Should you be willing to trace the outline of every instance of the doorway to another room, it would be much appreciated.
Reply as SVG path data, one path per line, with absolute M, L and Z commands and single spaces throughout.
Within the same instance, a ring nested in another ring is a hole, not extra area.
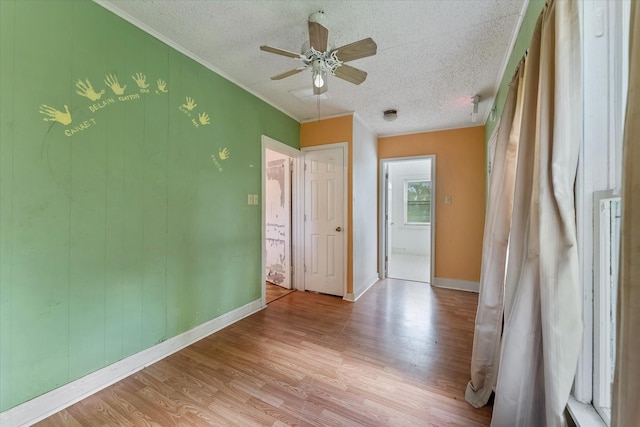
M 287 289 L 291 289 L 291 277 L 290 273 L 291 257 L 291 219 L 292 215 L 291 194 L 291 182 L 292 160 L 290 156 L 266 148 L 265 153 L 265 218 L 266 282 Z
M 300 215 L 299 184 L 301 180 L 299 174 L 302 152 L 263 135 L 262 142 L 262 253 L 263 284 L 262 295 L 264 304 L 271 302 L 297 289 L 301 289 L 303 281 L 294 267 L 302 264 L 302 255 L 293 248 L 303 246 L 297 242 L 300 237 Z
M 382 160 L 381 165 L 382 174 L 381 199 L 383 220 L 382 225 L 382 268 L 386 277 L 428 283 L 432 283 L 434 254 L 433 252 L 435 213 L 435 155 L 416 158 Z

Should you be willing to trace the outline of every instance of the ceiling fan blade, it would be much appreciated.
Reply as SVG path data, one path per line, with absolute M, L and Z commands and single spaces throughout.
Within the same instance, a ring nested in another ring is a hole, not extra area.
M 313 91 L 314 95 L 320 95 L 328 91 L 328 84 L 325 79 L 325 82 L 323 86 L 319 88 L 318 89 L 315 85 L 311 85 L 313 86 Z
M 328 29 L 319 23 L 310 21 L 308 23 L 310 44 L 313 48 L 319 52 L 325 52 L 327 49 L 328 33 Z
M 335 76 L 354 84 L 358 85 L 365 81 L 367 74 L 366 72 L 348 65 L 344 64 L 335 69 Z
M 299 68 L 293 69 L 283 73 L 271 77 L 271 80 L 279 80 L 299 73 L 307 68 L 308 67 L 301 67 Z
M 300 54 L 273 47 L 266 45 L 262 45 L 261 47 L 260 45 L 260 50 L 264 51 L 297 59 L 304 59 L 304 56 Z
M 338 59 L 343 62 L 346 62 L 370 56 L 375 55 L 377 51 L 377 45 L 370 37 L 338 48 L 333 50 L 336 54 Z

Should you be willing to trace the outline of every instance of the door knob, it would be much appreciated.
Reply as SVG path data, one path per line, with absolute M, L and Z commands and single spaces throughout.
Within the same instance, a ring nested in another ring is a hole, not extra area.
M 336 229 L 337 232 L 340 232 L 342 230 L 340 226 L 339 225 Z

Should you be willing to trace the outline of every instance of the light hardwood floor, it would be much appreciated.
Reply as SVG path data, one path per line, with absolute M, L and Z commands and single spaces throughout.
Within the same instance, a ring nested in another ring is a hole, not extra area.
M 41 426 L 159 425 L 164 426 L 234 425 L 245 426 L 321 425 L 340 426 L 486 426 L 490 424 L 491 407 L 474 409 L 464 401 L 464 391 L 468 380 L 477 294 L 434 288 L 421 283 L 387 279 L 375 285 L 354 304 L 339 298 L 306 292 L 295 292 L 271 303 L 268 308 L 228 327 L 42 421 Z
M 277 285 L 267 282 L 265 284 L 265 300 L 267 304 L 268 304 L 291 293 L 296 291 L 293 289 L 287 289 Z

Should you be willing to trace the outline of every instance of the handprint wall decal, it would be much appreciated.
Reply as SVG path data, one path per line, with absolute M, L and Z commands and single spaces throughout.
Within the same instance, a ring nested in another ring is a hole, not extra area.
M 208 114 L 206 113 L 200 113 L 198 117 L 201 125 L 206 125 L 210 124 L 210 120 Z
M 222 149 L 220 149 L 218 154 L 220 159 L 223 160 L 225 160 L 229 158 L 230 157 L 230 153 L 228 149 L 226 148 Z
M 186 103 L 181 106 L 183 107 L 189 111 L 192 111 L 197 105 L 194 100 L 193 98 L 187 97 L 186 98 Z
M 167 93 L 168 91 L 166 88 L 167 84 L 164 80 L 160 79 L 158 79 L 157 82 L 157 89 L 158 91 L 163 93 Z
M 114 94 L 117 95 L 122 95 L 126 89 L 126 85 L 122 86 L 121 87 L 119 83 L 116 76 L 111 74 L 107 74 L 105 80 L 105 84 L 109 87 L 110 87 Z
M 136 74 L 132 76 L 133 80 L 136 82 L 137 86 L 141 89 L 146 89 L 150 86 L 146 82 L 146 75 L 145 75 L 141 73 L 136 73 Z
M 81 79 L 76 82 L 76 86 L 78 90 L 76 92 L 80 95 L 85 97 L 93 101 L 98 101 L 105 92 L 104 88 L 99 93 L 95 91 L 92 85 L 86 77 L 84 83 Z
M 67 105 L 64 105 L 65 111 L 66 112 L 62 112 L 52 107 L 42 104 L 39 109 L 39 112 L 45 116 L 43 120 L 46 121 L 55 121 L 60 123 L 64 125 L 69 125 L 72 121 L 71 115 Z

